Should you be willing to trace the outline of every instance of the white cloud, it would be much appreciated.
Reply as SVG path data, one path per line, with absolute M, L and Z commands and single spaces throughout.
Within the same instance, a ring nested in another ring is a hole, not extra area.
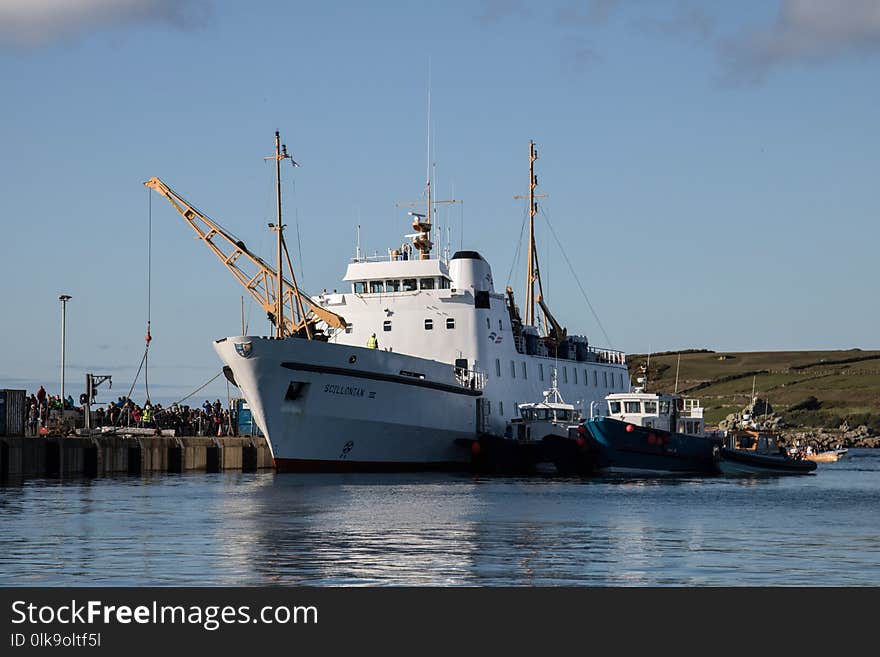
M 880 0 L 782 0 L 779 15 L 774 24 L 766 28 L 754 30 L 735 39 L 724 41 L 722 47 L 731 75 L 759 80 L 774 68 L 794 62 L 818 62 L 861 53 L 880 52 Z
M 31 46 L 44 44 L 58 39 L 97 30 L 147 24 L 164 25 L 180 29 L 187 29 L 203 24 L 210 10 L 207 0 L 0 0 L 0 44 L 19 46 Z

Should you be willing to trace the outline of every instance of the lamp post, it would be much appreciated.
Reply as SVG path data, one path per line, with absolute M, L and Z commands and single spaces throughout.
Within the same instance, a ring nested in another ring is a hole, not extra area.
M 62 306 L 62 331 L 61 354 L 61 389 L 62 411 L 62 418 L 63 416 L 63 412 L 65 396 L 65 353 L 66 331 L 66 302 L 72 298 L 70 295 L 63 294 L 59 296 Z

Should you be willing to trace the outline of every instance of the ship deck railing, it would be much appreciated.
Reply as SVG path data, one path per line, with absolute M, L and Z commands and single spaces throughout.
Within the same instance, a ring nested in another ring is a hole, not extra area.
M 474 369 L 466 369 L 459 367 L 454 367 L 453 369 L 456 381 L 463 387 L 480 391 L 484 390 L 486 382 L 486 374 L 480 370 Z
M 577 362 L 594 362 L 612 364 L 626 364 L 626 359 L 625 352 L 617 350 L 587 346 L 587 358 L 579 361 L 576 357 L 560 358 L 562 360 Z M 514 345 L 517 353 L 526 354 L 525 339 L 521 334 L 514 337 Z M 549 358 L 556 358 L 544 347 L 545 353 L 541 353 L 540 347 L 538 352 L 530 355 Z M 576 349 L 572 348 L 570 353 Z

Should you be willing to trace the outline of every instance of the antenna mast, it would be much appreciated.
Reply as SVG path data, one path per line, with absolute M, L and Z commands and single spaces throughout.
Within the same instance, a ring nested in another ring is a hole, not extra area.
M 280 165 L 282 160 L 289 159 L 294 167 L 298 165 L 287 152 L 286 145 L 280 143 L 280 133 L 275 131 L 275 155 L 265 157 L 266 161 L 271 159 L 276 161 L 276 190 L 277 224 L 269 223 L 269 228 L 277 232 L 277 255 L 275 308 L 274 317 L 276 338 L 280 339 L 285 337 L 283 278 L 283 254 L 287 251 L 284 242 L 283 231 L 285 227 L 282 223 L 282 207 Z M 305 316 L 300 296 L 296 294 L 296 307 L 302 320 Z M 294 271 L 291 265 L 290 272 L 295 290 L 297 285 Z M 311 339 L 310 330 L 306 325 L 306 335 Z
M 536 194 L 537 178 L 534 172 L 534 163 L 538 158 L 535 142 L 530 139 L 529 144 L 529 192 L 528 197 L 520 196 L 514 196 L 518 199 L 528 198 L 529 206 L 529 244 L 527 268 L 526 297 L 526 313 L 525 324 L 535 326 L 535 306 L 536 300 L 534 288 L 534 282 L 538 282 L 540 298 L 544 296 L 538 263 L 534 226 L 534 219 L 537 212 L 537 203 L 536 198 L 546 197 L 546 194 Z

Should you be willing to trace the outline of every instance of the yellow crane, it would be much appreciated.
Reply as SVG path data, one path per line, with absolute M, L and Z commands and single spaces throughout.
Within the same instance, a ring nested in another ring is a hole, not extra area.
M 331 329 L 344 329 L 347 323 L 343 317 L 324 308 L 298 289 L 286 244 L 280 235 L 279 241 L 287 260 L 292 282 L 280 275 L 281 267 L 274 269 L 259 257 L 247 249 L 246 245 L 196 208 L 157 177 L 153 177 L 143 184 L 167 199 L 193 229 L 199 237 L 259 304 L 276 327 L 278 337 L 303 336 L 310 339 L 319 338 L 321 334 L 315 330 L 317 322 L 322 321 Z

